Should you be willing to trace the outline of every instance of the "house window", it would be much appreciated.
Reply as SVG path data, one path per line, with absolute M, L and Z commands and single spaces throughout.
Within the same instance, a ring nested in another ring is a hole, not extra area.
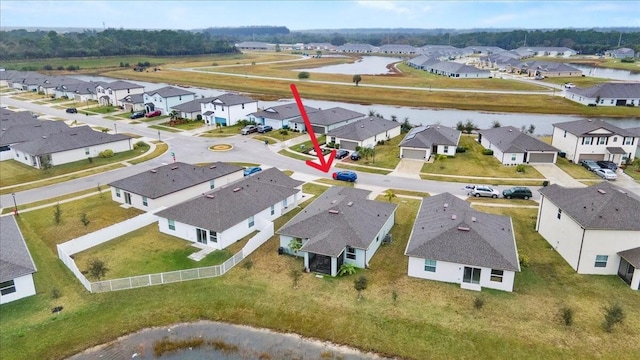
M 436 272 L 436 268 L 437 262 L 438 261 L 434 260 L 425 259 L 425 261 L 424 270 L 428 272 Z
M 209 237 L 211 242 L 216 243 L 217 243 L 217 232 L 210 230 L 209 233 Z
M 180 97 L 179 95 L 179 101 L 183 100 L 182 99 L 181 95 Z
M 127 93 L 129 94 L 130 93 L 130 89 L 127 89 Z
M 251 216 L 248 220 L 248 227 L 250 228 L 254 226 L 254 216 Z
M 607 141 L 607 138 L 605 137 L 598 137 L 598 145 L 606 145 Z
M 90 155 L 90 149 L 89 148 L 85 148 L 84 151 L 85 151 L 85 155 Z
M 356 260 L 356 256 L 355 249 L 349 246 L 347 246 L 346 249 L 346 255 L 347 259 Z
M 491 272 L 490 280 L 493 282 L 503 282 L 504 271 L 502 270 L 500 270 L 492 269 Z
M 168 219 L 168 228 L 171 230 L 175 230 L 175 222 L 174 220 Z
M 557 215 L 557 219 L 561 219 L 562 210 L 560 209 L 558 209 Z
M 632 137 L 625 137 L 624 140 L 623 144 L 626 145 L 633 145 L 633 142 L 634 138 Z
M 595 264 L 594 266 L 596 267 L 603 268 L 607 266 L 608 256 L 609 255 L 596 255 Z
M 614 135 L 613 140 L 614 143 L 617 142 L 617 136 L 616 138 Z
M 0 295 L 7 295 L 16 292 L 16 289 L 15 285 L 14 280 L 10 280 L 5 282 L 0 283 Z
M 221 107 L 221 111 L 224 111 L 224 107 L 223 104 Z
M 112 94 L 112 90 L 110 88 L 109 92 L 110 96 Z
M 274 215 L 275 213 L 275 205 L 271 205 L 270 212 L 271 215 Z
M 601 99 L 600 102 L 600 104 L 604 104 L 604 99 Z
M 211 181 L 210 179 L 210 183 L 209 186 L 210 184 L 210 189 L 214 189 L 215 188 L 214 179 L 212 179 Z
M 449 147 L 445 145 L 443 149 L 444 154 L 445 153 L 449 153 L 448 152 Z
M 516 154 L 512 154 L 511 157 L 511 161 L 516 161 Z
M 592 143 L 592 137 L 584 137 L 582 143 L 584 145 L 591 145 Z
M 335 143 L 336 141 L 336 137 L 331 137 L 330 140 L 331 143 Z
M 611 99 L 610 104 L 613 105 L 614 103 L 614 99 Z
M 117 198 L 121 197 L 121 193 L 119 188 L 115 188 L 115 191 L 116 197 L 119 197 Z
M 145 196 L 143 196 L 142 199 L 143 206 L 148 206 L 148 198 Z
M 563 137 L 566 138 L 567 132 L 568 131 L 564 131 Z
M 245 108 L 243 103 L 242 105 L 242 109 L 244 109 Z

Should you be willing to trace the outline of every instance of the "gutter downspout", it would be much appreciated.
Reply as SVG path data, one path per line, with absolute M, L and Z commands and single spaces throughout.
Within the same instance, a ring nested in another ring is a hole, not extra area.
M 582 236 L 581 241 L 579 252 L 578 262 L 576 268 L 576 272 L 580 273 L 579 272 L 579 269 L 581 257 L 582 250 L 583 248 L 584 238 L 586 230 L 583 227 L 583 232 Z

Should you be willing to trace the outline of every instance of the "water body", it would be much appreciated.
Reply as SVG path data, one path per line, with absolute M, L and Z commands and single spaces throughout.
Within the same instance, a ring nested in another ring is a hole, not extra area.
M 353 75 L 357 74 L 364 75 L 374 75 L 387 74 L 392 73 L 387 69 L 387 65 L 405 60 L 401 58 L 375 56 L 365 56 L 353 63 L 345 64 L 332 65 L 316 68 L 293 70 L 296 71 L 306 71 L 312 73 L 323 73 L 340 74 Z
M 604 68 L 598 67 L 599 68 L 570 63 L 570 65 L 582 71 L 585 76 L 588 77 L 602 78 L 614 80 L 629 81 L 636 81 L 640 82 L 640 65 L 635 73 L 628 70 L 624 70 Z

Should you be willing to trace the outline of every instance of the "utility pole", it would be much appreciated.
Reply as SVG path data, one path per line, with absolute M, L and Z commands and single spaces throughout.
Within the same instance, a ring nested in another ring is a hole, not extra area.
M 620 31 L 619 40 L 617 46 L 619 48 L 621 44 L 622 31 L 621 33 Z

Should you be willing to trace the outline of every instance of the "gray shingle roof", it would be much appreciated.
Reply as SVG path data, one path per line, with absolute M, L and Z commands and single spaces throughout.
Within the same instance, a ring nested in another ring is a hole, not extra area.
M 506 126 L 478 131 L 480 135 L 488 140 L 502 152 L 517 153 L 521 153 L 533 151 L 547 151 L 556 152 L 560 150 L 550 145 L 524 133 L 518 128 L 511 126 Z
M 95 131 L 88 126 L 73 127 L 66 131 L 50 134 L 45 138 L 41 138 L 26 142 L 14 145 L 13 148 L 35 156 L 49 154 L 63 151 L 76 149 L 103 144 L 119 141 L 132 138 L 130 136 L 121 134 L 111 134 Z
M 399 145 L 399 146 L 404 147 L 426 148 L 430 150 L 433 145 L 442 145 L 457 146 L 461 132 L 451 128 L 440 126 L 421 126 L 411 129 Z
M 573 219 L 585 229 L 640 231 L 640 199 L 632 193 L 625 194 L 622 189 L 608 182 L 603 182 L 584 188 L 565 188 L 555 184 L 538 190 L 544 197 L 543 201 L 550 201 L 563 211 L 562 212 Z
M 220 162 L 216 162 L 206 166 L 198 166 L 180 162 L 169 164 L 147 171 L 110 183 L 109 185 L 132 193 L 154 199 L 203 183 L 207 183 L 211 180 L 230 174 L 237 171 L 243 171 L 242 167 L 230 164 Z
M 630 99 L 634 99 L 640 97 L 640 83 L 636 82 L 631 82 L 627 83 L 603 83 L 587 88 L 579 88 L 577 87 L 566 89 L 567 92 L 576 94 L 588 98 L 597 98 L 597 97 L 609 99 L 609 98 Z
M 56 133 L 67 131 L 71 128 L 68 125 L 61 121 L 44 121 L 36 120 L 36 122 L 29 121 L 25 124 L 11 126 L 5 131 L 0 131 L 0 146 L 4 146 L 24 142 L 31 141 Z
M 197 112 L 201 111 L 201 104 L 212 101 L 213 97 L 209 97 L 205 98 L 200 98 L 177 105 L 171 108 L 182 112 L 189 113 Z
M 146 95 L 152 96 L 156 94 L 164 98 L 174 97 L 184 95 L 193 95 L 194 93 L 183 89 L 171 86 L 167 86 L 153 91 L 145 92 Z
M 439 62 L 428 65 L 423 66 L 431 69 L 448 73 L 460 74 L 469 73 L 490 73 L 490 71 L 486 69 L 480 69 L 473 66 L 469 66 L 464 64 L 453 62 L 445 61 L 447 62 Z
M 326 135 L 330 136 L 334 136 L 350 140 L 361 141 L 380 134 L 384 135 L 384 132 L 401 127 L 401 123 L 391 121 L 383 118 L 370 116 L 370 117 L 365 118 L 329 131 Z
M 575 135 L 580 136 L 587 135 L 595 130 L 602 128 L 607 130 L 615 134 L 622 136 L 627 136 L 631 137 L 635 136 L 633 133 L 609 123 L 602 120 L 577 120 L 575 121 L 556 123 L 552 126 L 559 128 L 568 132 Z
M 625 129 L 625 130 L 634 135 L 640 137 L 640 127 L 635 127 L 633 128 L 629 128 Z
M 300 250 L 303 251 L 337 257 L 348 246 L 361 249 L 368 249 L 385 223 L 395 211 L 397 205 L 389 203 L 380 202 L 366 199 L 371 191 L 338 186 L 334 186 L 322 194 L 281 228 L 277 233 L 290 236 L 309 239 Z M 339 211 L 331 214 L 330 210 Z
M 576 68 L 561 62 L 537 61 L 530 62 L 525 62 L 521 64 L 530 69 L 537 69 L 543 71 L 565 71 L 563 72 L 569 71 L 578 73 L 582 72 Z
M 257 102 L 257 100 L 244 96 L 236 94 L 230 93 L 226 93 L 218 96 L 213 97 L 211 101 L 217 103 L 222 103 L 223 105 L 230 106 L 249 103 Z
M 69 93 L 82 94 L 96 94 L 95 88 L 99 84 L 95 82 L 86 82 L 82 81 L 77 83 L 66 83 L 57 87 L 56 86 L 56 90 L 61 91 L 65 91 Z
M 408 256 L 439 261 L 511 271 L 520 271 L 519 262 L 511 219 L 506 216 L 489 214 L 473 210 L 468 202 L 460 199 L 449 193 L 443 193 L 423 200 L 404 254 Z
M 6 109 L 0 109 L 0 128 L 3 132 L 7 130 L 12 126 L 34 124 L 40 123 L 40 120 L 37 119 L 37 116 L 27 111 L 18 112 L 14 112 Z
M 637 269 L 638 268 L 640 268 L 640 247 L 636 247 L 631 249 L 619 252 L 618 253 L 619 257 L 620 256 L 628 262 Z
M 311 124 L 313 125 L 328 126 L 345 121 L 350 120 L 357 119 L 365 116 L 365 114 L 350 110 L 339 107 L 335 107 L 329 109 L 321 110 L 308 114 L 307 114 Z M 305 123 L 301 116 L 300 117 L 293 119 L 292 122 L 301 123 Z
M 270 107 L 250 114 L 258 118 L 263 118 L 279 120 L 290 119 L 302 116 L 296 103 L 291 103 L 289 104 L 279 105 Z M 306 113 L 308 114 L 321 110 L 319 109 L 307 106 L 304 106 Z
M 173 220 L 201 228 L 218 232 L 222 232 L 298 192 L 295 187 L 301 185 L 302 182 L 294 180 L 275 168 L 270 168 L 221 188 L 205 193 L 214 197 L 200 196 L 156 213 L 159 217 Z M 238 188 L 242 190 L 233 191 Z
M 121 99 L 119 99 L 119 101 L 128 103 L 137 104 L 142 104 L 144 101 L 144 95 L 142 94 L 130 94 Z
M 14 216 L 4 216 L 0 218 L 0 246 L 0 283 L 33 273 L 37 271 L 36 267 L 29 252 L 21 232 L 15 220 Z
M 402 44 L 386 44 L 380 46 L 378 51 L 381 52 L 397 52 L 410 53 L 414 53 L 417 51 L 416 48 L 410 45 Z
M 132 89 L 144 88 L 144 86 L 125 81 L 119 80 L 116 81 L 104 84 L 103 86 L 107 89 L 117 90 Z

